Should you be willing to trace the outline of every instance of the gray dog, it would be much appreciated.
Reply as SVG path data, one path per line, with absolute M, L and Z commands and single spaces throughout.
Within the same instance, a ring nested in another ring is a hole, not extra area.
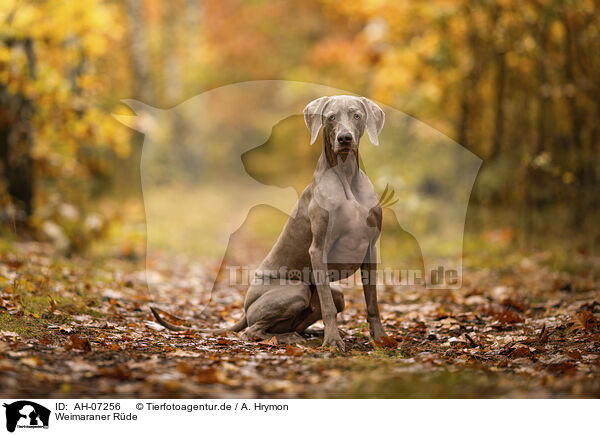
M 302 331 L 322 318 L 325 326 L 323 345 L 344 350 L 344 344 L 337 326 L 336 315 L 344 309 L 344 298 L 341 292 L 330 287 L 329 282 L 346 278 L 361 268 L 371 338 L 381 340 L 387 337 L 382 326 L 377 302 L 375 278 L 377 256 L 375 244 L 381 228 L 382 211 L 377 194 L 366 174 L 358 167 L 358 154 L 359 142 L 365 130 L 374 145 L 378 145 L 378 136 L 383 126 L 385 115 L 379 107 L 368 99 L 350 96 L 334 96 L 316 99 L 305 107 L 304 116 L 313 144 L 323 126 L 323 149 L 311 183 L 303 192 L 278 240 L 258 269 L 246 295 L 244 317 L 230 329 L 237 332 L 244 330 L 242 337 L 249 339 L 257 338 L 268 339 L 275 336 L 280 343 L 303 342 Z
M 259 267 L 246 295 L 243 318 L 228 330 L 236 332 L 244 331 L 241 336 L 247 339 L 269 339 L 275 336 L 279 343 L 293 343 L 306 341 L 300 334 L 321 318 L 325 325 L 323 346 L 344 350 L 344 344 L 337 326 L 336 315 L 344 309 L 344 298 L 341 292 L 330 287 L 329 283 L 354 275 L 360 266 L 371 336 L 376 341 L 386 340 L 387 336 L 381 323 L 376 294 L 376 242 L 381 229 L 382 210 L 378 196 L 368 177 L 359 167 L 358 147 L 365 129 L 373 145 L 378 145 L 378 136 L 384 124 L 385 114 L 376 104 L 365 98 L 349 96 L 321 97 L 308 104 L 304 110 L 304 118 L 313 144 L 323 126 L 323 149 L 310 185 L 303 192 L 275 245 Z M 151 308 L 156 320 L 171 331 L 188 329 L 164 321 L 155 309 Z

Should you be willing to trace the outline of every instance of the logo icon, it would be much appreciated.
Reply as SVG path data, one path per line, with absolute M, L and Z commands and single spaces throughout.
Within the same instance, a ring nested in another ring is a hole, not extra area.
M 14 432 L 16 428 L 48 428 L 51 411 L 43 406 L 31 401 L 21 400 L 23 401 L 17 401 L 10 404 L 2 404 L 6 409 L 6 427 L 9 432 Z

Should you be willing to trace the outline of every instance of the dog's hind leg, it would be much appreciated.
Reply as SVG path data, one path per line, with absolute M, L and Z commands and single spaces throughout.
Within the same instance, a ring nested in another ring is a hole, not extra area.
M 279 344 L 284 344 L 305 343 L 306 339 L 296 332 L 287 332 L 281 333 L 267 332 L 269 324 L 268 322 L 257 322 L 251 326 L 245 331 L 242 333 L 242 337 L 248 340 L 254 340 L 258 339 L 265 340 L 270 340 L 274 337 Z
M 316 290 L 313 290 L 311 296 L 309 309 L 304 312 L 302 316 L 297 318 L 294 324 L 294 328 L 296 332 L 301 333 L 314 323 L 322 319 L 322 315 L 320 303 Z M 339 290 L 331 288 L 331 291 L 335 306 L 338 314 L 345 309 L 345 302 L 343 293 Z M 339 333 L 342 333 L 341 329 Z
M 278 285 L 267 291 L 258 298 L 247 308 L 246 315 L 248 329 L 241 335 L 247 339 L 270 339 L 274 336 L 279 343 L 294 343 L 306 341 L 294 329 L 294 320 L 309 307 L 310 299 L 310 290 L 307 284 L 289 283 L 288 284 Z

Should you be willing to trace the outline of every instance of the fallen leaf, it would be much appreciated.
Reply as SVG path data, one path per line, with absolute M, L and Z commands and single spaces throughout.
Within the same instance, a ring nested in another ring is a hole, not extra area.
M 125 380 L 131 378 L 131 372 L 125 367 L 121 365 L 116 365 L 111 367 L 102 367 L 99 371 L 102 376 L 108 377 L 120 380 Z
M 593 331 L 598 328 L 598 321 L 594 315 L 591 311 L 583 311 L 576 313 L 573 317 L 575 324 L 574 326 L 576 330 Z
M 57 307 L 56 303 L 52 297 L 50 296 L 48 296 L 50 308 L 50 312 L 52 312 L 56 311 Z
M 564 353 L 571 358 L 577 360 L 581 360 L 582 358 L 582 357 L 581 353 L 577 350 L 568 350 L 564 352 Z
M 524 346 L 520 346 L 522 347 L 518 347 L 512 351 L 509 355 L 509 357 L 514 359 L 519 358 L 524 358 L 533 356 L 533 354 L 528 347 Z
M 288 344 L 285 349 L 285 354 L 291 356 L 295 356 L 302 355 L 304 352 L 299 348 L 295 346 Z
M 69 338 L 65 346 L 66 351 L 75 350 L 80 350 L 86 353 L 91 352 L 92 348 L 88 339 L 82 338 L 75 334 L 72 334 Z
M 41 366 L 43 363 L 41 359 L 36 357 L 29 357 L 27 358 L 23 358 L 20 360 L 22 364 L 33 368 Z
M 194 367 L 191 365 L 185 362 L 179 362 L 176 366 L 177 371 L 179 371 L 179 372 L 187 375 L 191 375 L 194 371 Z
M 513 309 L 522 312 L 526 310 L 526 306 L 523 304 L 519 302 L 509 298 L 507 298 L 502 301 L 502 305 L 508 309 Z
M 397 348 L 398 344 L 398 342 L 392 338 L 388 336 L 384 336 L 379 340 L 374 340 L 374 342 L 377 347 L 388 348 Z
M 97 368 L 96 366 L 80 358 L 75 358 L 77 359 L 70 360 L 65 363 L 71 371 L 76 372 L 95 372 Z
M 258 344 L 262 345 L 273 346 L 277 346 L 278 344 L 278 342 L 276 336 L 274 336 L 270 338 L 272 339 L 267 340 L 263 340 L 258 342 Z
M 513 311 L 511 310 L 505 310 L 501 312 L 494 315 L 494 318 L 500 322 L 504 324 L 509 324 L 522 323 L 525 319 Z
M 576 369 L 574 364 L 570 362 L 562 362 L 564 363 L 548 364 L 546 365 L 546 369 L 551 372 L 553 373 L 568 374 L 570 375 L 575 373 Z
M 213 367 L 208 367 L 210 368 L 202 369 L 198 370 L 196 377 L 198 382 L 204 384 L 222 383 L 225 381 L 225 377 L 223 373 L 219 370 Z

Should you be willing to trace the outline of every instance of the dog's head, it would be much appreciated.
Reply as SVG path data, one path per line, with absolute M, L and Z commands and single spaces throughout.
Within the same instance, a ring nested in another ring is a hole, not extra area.
M 311 144 L 315 142 L 321 127 L 323 127 L 323 134 L 326 143 L 330 145 L 334 153 L 346 154 L 357 151 L 361 137 L 366 130 L 372 144 L 378 146 L 378 136 L 384 124 L 385 114 L 379 106 L 366 98 L 342 95 L 342 96 L 321 97 L 308 104 L 303 111 L 305 122 L 311 134 Z

